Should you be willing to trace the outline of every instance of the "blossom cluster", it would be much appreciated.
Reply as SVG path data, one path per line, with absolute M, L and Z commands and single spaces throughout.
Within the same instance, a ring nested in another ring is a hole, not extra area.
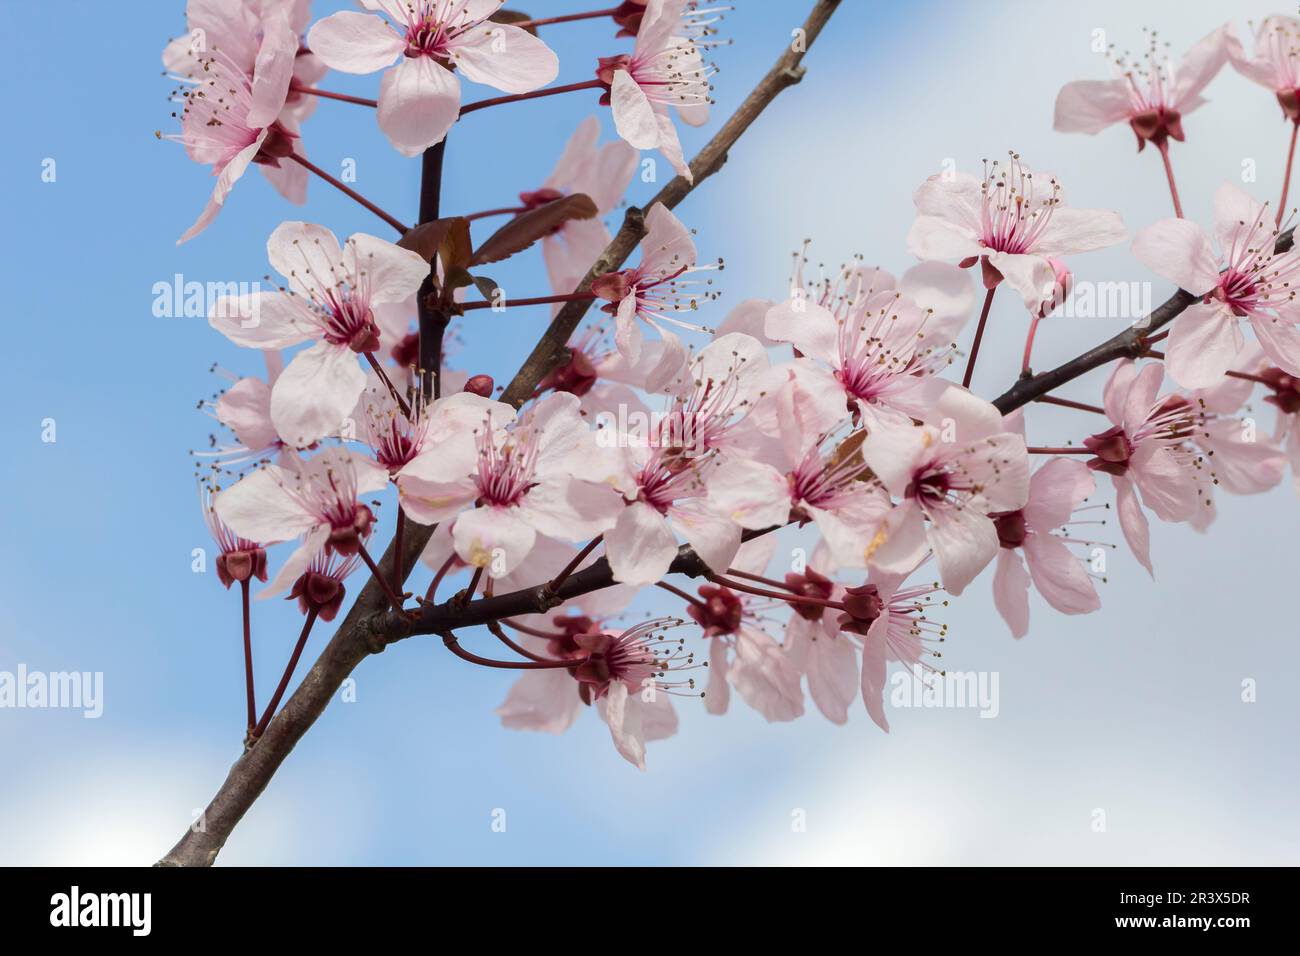
M 676 732 L 674 699 L 699 698 L 708 714 L 727 712 L 733 696 L 771 721 L 792 721 L 811 707 L 843 724 L 859 698 L 870 719 L 888 731 L 883 695 L 889 663 L 940 670 L 943 607 L 985 575 L 1011 634 L 1028 633 L 1030 589 L 1064 615 L 1098 611 L 1097 515 L 1112 511 L 1134 556 L 1152 574 L 1148 515 L 1204 530 L 1214 521 L 1216 493 L 1257 494 L 1300 472 L 1300 312 L 1292 283 L 1300 264 L 1271 208 L 1232 184 L 1217 191 L 1210 230 L 1177 215 L 1130 232 L 1117 212 L 1069 206 L 1061 182 L 1012 153 L 974 174 L 942 172 L 919 183 L 906 252 L 918 261 L 897 275 L 854 259 L 829 273 L 810 269 L 804 248 L 781 296 L 742 300 L 713 328 L 695 318 L 712 310 L 719 259 L 700 259 L 724 240 L 705 227 L 703 240 L 661 202 L 647 208 L 636 264 L 581 280 L 612 238 L 603 218 L 621 204 L 643 149 L 656 149 L 689 182 L 676 124 L 708 122 L 716 13 L 686 0 L 629 0 L 609 15 L 632 50 L 598 58 L 595 79 L 568 87 L 600 90 L 619 138 L 602 145 L 599 117 L 582 120 L 549 176 L 505 212 L 517 220 L 586 196 L 592 214 L 558 216 L 539 242 L 555 304 L 582 300 L 598 306 L 524 403 L 502 402 L 488 374 L 439 365 L 435 395 L 420 364 L 417 297 L 441 289 L 440 307 L 468 315 L 474 282 L 456 282 L 459 266 L 412 243 L 356 233 L 341 242 L 325 225 L 286 220 L 265 241 L 280 287 L 217 301 L 209 324 L 233 344 L 265 354 L 267 375 L 238 377 L 209 410 L 233 438 L 204 460 L 204 513 L 220 548 L 224 586 L 269 580 L 257 597 L 291 596 L 311 619 L 332 620 L 343 602 L 345 577 L 363 566 L 379 576 L 372 549 L 382 518 L 365 499 L 392 485 L 399 507 L 396 527 L 433 527 L 422 559 L 435 574 L 425 601 L 453 574 L 470 578 L 458 601 L 558 583 L 604 560 L 616 585 L 581 593 L 549 611 L 496 620 L 491 630 L 528 663 L 497 711 L 505 727 L 561 733 L 589 706 L 606 722 L 619 754 L 644 768 L 646 742 Z M 189 35 L 169 44 L 163 59 L 179 83 L 179 142 L 218 182 L 189 239 L 211 223 L 243 172 L 256 164 L 289 202 L 303 203 L 310 172 L 302 139 L 328 70 L 382 74 L 374 110 L 381 133 L 406 157 L 437 146 L 462 113 L 461 79 L 529 99 L 557 78 L 560 64 L 531 23 L 499 15 L 500 0 L 372 0 L 314 23 L 300 0 L 190 3 Z M 1193 298 L 1168 331 L 1167 358 L 1153 329 L 1140 354 L 1115 362 L 1098 406 L 1083 405 L 1079 431 L 1052 445 L 1027 444 L 1024 411 L 1004 411 L 968 388 L 991 303 L 1003 283 L 1019 298 L 1031 336 L 1073 284 L 1074 256 L 1131 241 L 1136 260 Z M 1228 24 L 1196 44 L 1176 71 L 1155 46 L 1140 60 L 1116 58 L 1116 78 L 1068 83 L 1057 100 L 1056 129 L 1090 133 L 1124 121 L 1168 161 L 1169 141 L 1185 142 L 1203 90 L 1226 63 L 1275 92 L 1286 121 L 1300 121 L 1295 18 L 1273 17 L 1260 26 L 1252 57 Z M 687 590 L 666 581 L 685 552 L 702 562 L 708 580 Z M 806 561 L 777 558 L 778 531 L 803 527 Z M 1278 413 L 1274 433 L 1256 433 L 1247 405 L 1258 392 Z M 627 610 L 639 594 L 654 594 L 667 613 L 639 621 Z M 382 581 L 398 609 L 406 600 L 400 581 Z M 965 383 L 949 372 L 965 358 Z M 974 345 L 958 347 L 974 322 Z

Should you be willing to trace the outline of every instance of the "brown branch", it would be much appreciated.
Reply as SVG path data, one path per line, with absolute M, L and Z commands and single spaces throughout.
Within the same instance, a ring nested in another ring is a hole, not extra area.
M 158 863 L 164 866 L 211 866 L 235 827 L 264 790 L 277 770 L 357 665 L 369 655 L 414 632 L 403 614 L 386 614 L 388 601 L 379 582 L 371 577 L 321 655 L 261 737 L 235 763 L 201 818 Z M 653 199 L 671 209 L 724 164 L 728 149 L 782 90 L 798 82 L 803 75 L 802 58 L 841 0 L 818 0 L 803 27 L 803 50 L 788 49 L 691 164 L 694 184 L 676 176 Z M 563 308 L 507 388 L 503 400 L 519 406 L 565 353 L 565 345 L 590 304 L 576 301 Z M 587 291 L 594 276 L 622 265 L 645 232 L 640 210 L 629 208 L 622 227 L 576 291 Z M 511 599 L 523 606 L 515 594 L 480 599 L 450 611 L 451 603 L 424 608 L 419 620 L 447 615 L 456 618 L 441 628 L 442 632 L 524 612 L 491 613 L 495 603 Z M 399 568 L 395 574 L 396 546 L 391 545 L 377 565 L 382 578 L 405 581 L 434 528 L 417 525 L 406 535 Z M 586 593 L 613 583 L 608 564 L 603 558 L 564 581 L 557 595 L 546 593 L 532 601 L 554 605 L 570 594 Z M 422 180 L 420 222 L 436 219 L 441 171 L 441 148 L 426 151 Z M 426 337 L 426 312 L 421 312 L 421 366 L 430 373 L 440 370 L 442 336 L 437 315 L 430 315 Z M 704 574 L 704 564 L 686 547 L 672 565 L 682 573 Z M 424 288 L 418 299 L 424 310 Z
M 1151 334 L 1170 323 L 1187 308 L 1198 300 L 1197 296 L 1180 289 L 1166 301 L 1152 311 L 1148 319 L 1114 336 L 1105 342 L 1050 371 L 1020 380 L 992 403 L 1004 414 L 1039 398 L 1092 370 L 1114 361 L 1125 358 L 1138 358 L 1146 354 Z M 1293 229 L 1280 233 L 1275 243 L 1275 253 L 1283 253 L 1293 246 Z

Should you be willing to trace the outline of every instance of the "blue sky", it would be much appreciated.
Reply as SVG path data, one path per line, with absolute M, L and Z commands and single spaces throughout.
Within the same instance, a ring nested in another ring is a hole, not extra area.
M 1154 527 L 1155 584 L 1123 550 L 1117 551 L 1098 615 L 1065 619 L 1034 603 L 1035 630 L 1015 643 L 993 611 L 986 577 L 948 609 L 950 667 L 1000 673 L 1001 715 L 982 721 L 972 710 L 898 712 L 886 737 L 856 707 L 846 728 L 810 714 L 793 725 L 770 725 L 741 707 L 719 720 L 685 703 L 680 737 L 652 747 L 644 775 L 620 760 L 593 714 L 560 738 L 503 731 L 492 714 L 511 678 L 454 661 L 432 641 L 411 640 L 359 668 L 355 701 L 331 704 L 226 847 L 223 863 L 1294 862 L 1300 834 L 1294 815 L 1297 645 L 1289 605 L 1300 504 L 1288 486 L 1261 497 L 1222 500 L 1220 521 L 1206 537 L 1182 527 Z M 194 406 L 222 386 L 209 365 L 256 373 L 258 356 L 235 349 L 199 319 L 154 317 L 152 286 L 179 273 L 198 282 L 254 280 L 266 273 L 264 236 L 289 217 L 386 236 L 384 224 L 323 184 L 311 182 L 306 212 L 287 205 L 255 173 L 241 181 L 215 225 L 185 247 L 173 243 L 202 207 L 211 179 L 153 131 L 172 128 L 159 50 L 184 29 L 182 3 L 147 0 L 107 17 L 100 2 L 2 3 L 0 29 L 17 38 L 0 67 L 9 135 L 0 163 L 3 256 L 14 359 L 0 380 L 6 452 L 0 467 L 11 545 L 0 550 L 0 669 L 103 671 L 106 709 L 97 721 L 73 711 L 0 710 L 0 746 L 12 781 L 0 795 L 0 862 L 148 863 L 165 851 L 219 784 L 239 747 L 243 709 L 237 599 L 191 567 L 191 549 L 206 546 L 187 449 L 204 445 L 212 424 Z M 963 169 L 1011 148 L 1062 178 L 1071 203 L 1119 209 L 1132 229 L 1170 213 L 1157 157 L 1135 154 L 1128 130 L 1071 138 L 1050 131 L 1055 91 L 1067 80 L 1107 75 L 1089 45 L 1094 28 L 1137 48 L 1142 25 L 1163 25 L 1177 50 L 1225 20 L 1271 12 L 1254 2 L 1099 4 L 892 4 L 848 1 L 810 54 L 805 82 L 783 95 L 733 151 L 725 169 L 679 208 L 705 258 L 724 256 L 718 321 L 730 302 L 782 295 L 792 250 L 807 236 L 829 264 L 857 253 L 896 272 L 905 268 L 912 188 L 950 157 Z M 543 180 L 569 133 L 597 104 L 586 92 L 469 115 L 449 137 L 443 207 L 448 214 L 504 205 Z M 1173 156 L 1189 217 L 1207 217 L 1213 188 L 1255 162 L 1261 199 L 1276 196 L 1287 135 L 1268 94 L 1225 70 Z M 401 218 L 414 218 L 420 164 L 392 152 L 366 108 L 323 102 L 304 130 L 310 158 L 331 171 L 355 159 L 358 190 Z M 807 4 L 742 0 L 722 31 L 736 42 L 718 52 L 717 118 L 729 113 L 776 56 Z M 507 380 L 547 319 L 481 312 L 460 326 L 458 366 Z M 1024 316 L 1005 300 L 995 311 L 974 387 L 990 397 L 1015 377 Z M 595 57 L 624 49 L 605 24 L 578 24 L 543 33 L 561 58 L 560 83 L 588 78 Z M 297 634 L 297 612 L 276 600 L 259 607 L 254 636 L 263 700 Z M 1121 328 L 1112 319 L 1048 323 L 1038 338 L 1042 363 L 1066 358 Z M 1121 247 L 1079 258 L 1080 278 L 1152 281 Z M 516 296 L 547 292 L 538 256 L 523 256 L 492 274 Z M 1030 433 L 1053 445 L 1079 427 L 1072 412 L 1038 411 Z M 93 59 L 70 59 L 52 45 L 74 21 L 95 35 Z M 322 86 L 373 97 L 378 78 L 330 75 Z M 1104 375 L 1074 385 L 1072 396 L 1094 400 Z M 576 9 L 551 0 L 527 8 L 536 17 Z M 683 132 L 688 155 L 717 127 Z M 1241 680 L 1257 680 L 1258 702 L 1240 702 Z M 634 184 L 630 202 L 648 198 L 657 184 Z M 1095 809 L 1106 810 L 1106 833 L 1090 828 Z M 55 420 L 57 442 L 41 441 L 44 420 Z M 794 811 L 807 813 L 806 833 L 791 830 Z M 508 815 L 504 834 L 490 827 L 497 809 Z M 347 5 L 317 0 L 317 17 Z M 493 93 L 467 84 L 467 100 Z

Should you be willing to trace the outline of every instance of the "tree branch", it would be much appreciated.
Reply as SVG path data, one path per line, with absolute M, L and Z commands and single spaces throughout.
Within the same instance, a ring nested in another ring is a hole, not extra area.
M 379 582 L 371 577 L 321 655 L 257 742 L 238 759 L 202 816 L 158 864 L 164 866 L 206 866 L 212 864 L 236 825 L 265 789 L 278 768 L 360 661 L 411 633 L 408 619 L 386 613 L 388 601 Z M 778 93 L 803 78 L 802 58 L 841 1 L 818 0 L 803 27 L 801 49 L 788 49 L 691 164 L 694 184 L 679 176 L 667 184 L 653 199 L 671 208 L 724 164 L 728 150 Z M 530 396 L 543 377 L 564 355 L 567 341 L 590 305 L 583 301 L 565 305 L 501 397 L 517 407 Z M 634 208 L 627 211 L 623 225 L 576 291 L 587 291 L 594 276 L 621 266 L 644 234 L 641 211 Z M 571 576 L 560 586 L 560 596 L 585 593 L 613 582 L 604 558 Z M 435 156 L 425 153 L 420 204 L 421 222 L 431 209 L 436 219 L 441 171 L 441 143 Z M 398 580 L 405 581 L 434 528 L 414 525 L 405 539 Z M 502 600 L 508 596 L 481 599 L 459 609 L 458 627 L 471 625 L 485 603 Z M 421 314 L 421 365 L 432 371 L 432 341 L 425 345 L 425 315 Z M 396 555 L 392 543 L 378 564 L 382 576 L 391 579 Z M 673 567 L 703 568 L 702 562 L 691 553 L 680 554 Z M 438 343 L 437 361 L 440 368 L 441 335 L 431 326 Z
M 1144 354 L 1147 337 L 1171 322 L 1188 307 L 1197 301 L 1198 297 L 1180 289 L 1166 301 L 1153 310 L 1147 321 L 1134 326 L 1054 369 L 1028 378 L 1023 378 L 992 402 L 1004 415 L 1109 362 L 1125 358 L 1137 358 Z M 1283 253 L 1293 246 L 1293 229 L 1289 229 L 1279 235 L 1275 243 L 1275 253 Z

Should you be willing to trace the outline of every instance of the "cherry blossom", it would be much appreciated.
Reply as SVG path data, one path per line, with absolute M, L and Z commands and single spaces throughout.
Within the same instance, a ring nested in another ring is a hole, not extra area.
M 570 540 L 593 538 L 612 526 L 621 505 L 610 486 L 574 477 L 588 472 L 595 453 L 594 437 L 579 415 L 576 396 L 558 393 L 546 396 L 508 428 L 496 427 L 491 417 L 485 416 L 476 432 L 473 444 L 458 442 L 440 444 L 433 453 L 418 456 L 403 468 L 397 479 L 403 506 L 411 518 L 425 524 L 451 520 L 455 552 L 470 566 L 489 568 L 494 576 L 508 574 L 527 558 L 539 534 Z M 491 402 L 500 418 L 514 419 L 512 407 Z
M 952 360 L 953 339 L 969 316 L 975 299 L 972 284 L 962 269 L 939 262 L 927 262 L 909 269 L 898 283 L 886 272 L 854 266 L 843 267 L 834 281 L 825 280 L 810 288 L 797 270 L 793 297 L 769 310 L 764 326 L 768 340 L 790 342 L 800 354 L 791 369 L 803 387 L 823 401 L 854 410 L 869 427 L 909 425 L 916 419 L 938 423 L 946 418 L 989 411 L 989 406 L 958 385 L 939 377 Z
M 996 555 L 1000 541 L 992 514 L 1022 509 L 1028 499 L 1028 466 L 1024 440 L 1018 433 L 990 429 L 987 413 L 951 422 L 943 430 L 925 424 L 909 429 L 885 429 L 869 433 L 862 445 L 863 459 L 897 502 L 871 541 L 865 543 L 867 563 L 887 573 L 910 573 L 931 548 L 936 556 L 944 588 L 958 595 Z
M 521 28 L 489 20 L 502 5 L 502 0 L 361 0 L 366 9 L 386 14 L 392 25 L 379 15 L 342 10 L 315 23 L 307 37 L 308 46 L 330 68 L 350 73 L 365 74 L 383 70 L 377 113 L 378 124 L 396 150 L 411 157 L 442 140 L 459 115 L 461 92 L 455 69 L 470 79 L 515 95 L 533 91 L 551 82 L 558 73 L 558 59 L 542 41 Z
M 601 275 L 592 284 L 592 292 L 609 303 L 603 309 L 616 317 L 615 341 L 619 352 L 629 364 L 644 373 L 643 387 L 653 392 L 665 385 L 680 369 L 685 358 L 685 346 L 664 324 L 701 332 L 704 328 L 673 317 L 673 313 L 695 310 L 701 300 L 717 297 L 713 293 L 693 291 L 697 280 L 685 280 L 684 276 L 721 267 L 720 261 L 717 265 L 697 266 L 695 246 L 686 227 L 663 205 L 656 202 L 645 215 L 646 234 L 640 245 L 642 261 L 635 267 Z M 638 319 L 655 329 L 662 343 L 659 349 L 648 352 Z M 654 364 L 647 367 L 646 357 L 654 358 Z
M 1199 505 L 1203 509 L 1209 502 L 1204 458 L 1188 442 L 1194 431 L 1195 410 L 1191 401 L 1180 395 L 1157 396 L 1165 375 L 1161 363 L 1149 363 L 1139 371 L 1130 359 L 1117 364 L 1104 389 L 1104 409 L 1113 427 L 1087 438 L 1083 444 L 1095 456 L 1086 463 L 1089 468 L 1109 474 L 1116 490 L 1117 511 L 1123 535 L 1140 563 L 1154 576 L 1149 554 L 1149 527 L 1142 509 L 1144 505 L 1164 521 L 1179 522 L 1193 520 Z
M 237 581 L 243 583 L 255 577 L 264 582 L 268 579 L 266 551 L 260 544 L 242 537 L 231 530 L 216 513 L 213 506 L 213 490 L 210 483 L 199 481 L 200 503 L 204 521 L 219 551 L 215 564 L 219 580 L 227 590 Z
M 1285 117 L 1293 122 L 1300 121 L 1300 65 L 1297 61 L 1297 53 L 1300 47 L 1300 19 L 1293 16 L 1270 15 L 1261 21 L 1255 35 L 1253 56 L 1247 55 L 1235 34 L 1230 34 L 1225 48 L 1232 66 L 1242 75 L 1274 93 Z
M 632 54 L 601 58 L 596 77 L 609 88 L 602 102 L 611 106 L 616 129 L 621 137 L 636 149 L 657 149 L 681 176 L 693 183 L 693 176 L 686 160 L 669 110 L 674 107 L 682 120 L 695 127 L 707 122 L 713 69 L 705 65 L 701 52 L 713 44 L 701 36 L 682 35 L 694 32 L 683 24 L 683 16 L 690 20 L 686 0 L 647 0 L 637 31 Z
M 270 416 L 280 437 L 296 447 L 304 447 L 327 436 L 336 435 L 366 385 L 366 377 L 356 361 L 360 354 L 378 352 L 383 345 L 373 306 L 401 301 L 414 293 L 428 274 L 428 264 L 417 254 L 361 232 L 350 236 L 342 248 L 330 229 L 302 222 L 285 222 L 273 232 L 267 242 L 268 260 L 287 281 L 287 289 L 218 299 L 209 316 L 209 323 L 237 345 L 262 349 L 284 348 L 315 339 L 315 345 L 296 354 L 272 387 Z
M 960 172 L 931 175 L 912 197 L 919 213 L 907 236 L 908 250 L 921 259 L 960 260 L 963 265 L 982 263 L 984 286 L 991 289 L 1004 280 L 1019 293 L 1030 310 L 1035 312 L 1056 287 L 1057 273 L 1050 259 L 1104 248 L 1124 240 L 1127 234 L 1119 214 L 1108 210 L 1077 209 L 1064 205 L 1060 183 L 1051 174 L 1033 174 L 1013 151 L 1007 163 L 986 162 L 982 179 Z
M 1182 387 L 1199 388 L 1216 384 L 1243 345 L 1239 319 L 1245 318 L 1270 360 L 1291 374 L 1300 374 L 1300 303 L 1295 303 L 1297 277 L 1300 273 L 1300 252 L 1275 252 L 1274 245 L 1279 233 L 1268 208 L 1234 185 L 1224 184 L 1215 193 L 1215 234 L 1223 254 L 1216 258 L 1210 236 L 1195 224 L 1183 219 L 1164 219 L 1139 231 L 1133 245 L 1133 255 L 1149 268 L 1202 300 L 1184 310 L 1174 322 L 1167 349 L 1168 372 Z
M 1094 134 L 1119 122 L 1127 122 L 1137 137 L 1139 152 L 1149 140 L 1162 149 L 1169 139 L 1185 140 L 1181 118 L 1206 102 L 1201 93 L 1226 62 L 1233 37 L 1230 25 L 1224 24 L 1190 47 L 1175 67 L 1152 31 L 1146 53 L 1140 58 L 1130 60 L 1123 57 L 1111 59 L 1119 77 L 1108 80 L 1086 80 L 1069 82 L 1061 89 L 1056 100 L 1054 126 L 1057 131 Z
M 183 144 L 190 159 L 212 167 L 216 181 L 209 201 L 192 226 L 177 241 L 182 244 L 203 231 L 218 214 L 235 183 L 253 163 L 274 168 L 294 153 L 296 134 L 278 120 L 288 98 L 299 44 L 283 11 L 275 11 L 260 21 L 261 37 L 251 61 L 249 57 L 258 31 L 240 32 L 249 22 L 225 30 L 227 21 L 212 25 L 217 34 L 210 41 L 228 41 L 234 52 L 228 53 L 225 46 L 191 45 L 179 54 L 172 45 L 163 59 L 171 67 L 177 67 L 181 86 L 175 97 L 181 105 L 181 133 L 165 137 Z M 242 11 L 235 19 L 243 19 L 252 15 Z M 288 186 L 291 199 L 297 194 Z
M 1101 606 L 1092 580 L 1082 561 L 1066 547 L 1073 539 L 1057 532 L 1067 527 L 1086 499 L 1095 492 L 1095 480 L 1085 464 L 1078 460 L 1057 456 L 1038 468 L 1030 477 L 1028 499 L 1022 508 L 992 515 L 1000 544 L 993 583 L 994 604 L 1016 639 L 1024 636 L 1029 630 L 1028 592 L 1031 583 L 1052 607 L 1065 614 L 1091 613 Z M 1023 434 L 1023 415 L 1018 412 L 1004 419 L 1008 430 Z
M 283 592 L 307 570 L 315 558 L 325 551 L 346 557 L 359 553 L 375 519 L 370 507 L 359 500 L 359 496 L 382 489 L 388 482 L 387 471 L 365 456 L 339 448 L 329 448 L 308 459 L 291 458 L 285 465 L 267 465 L 249 474 L 216 496 L 215 514 L 240 536 L 269 544 L 287 541 L 302 536 L 303 540 L 258 597 L 267 598 Z

